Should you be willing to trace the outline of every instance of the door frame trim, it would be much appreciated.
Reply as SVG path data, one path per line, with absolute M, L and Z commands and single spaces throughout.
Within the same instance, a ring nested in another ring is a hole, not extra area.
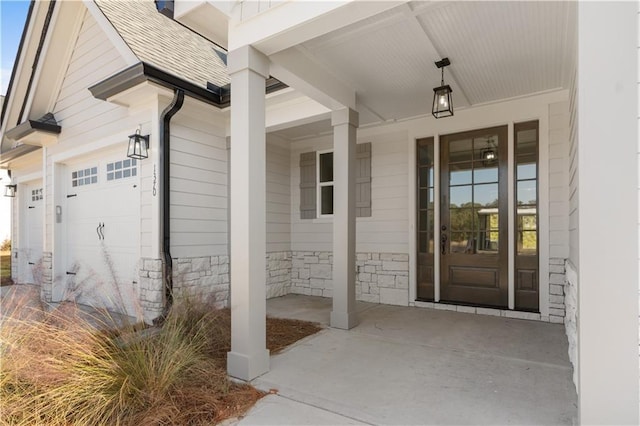
M 474 130 L 497 126 L 508 125 L 509 152 L 513 152 L 514 137 L 512 128 L 515 123 L 537 120 L 539 133 L 539 174 L 538 205 L 540 221 L 538 226 L 539 250 L 539 314 L 543 319 L 549 316 L 549 262 L 550 258 L 549 211 L 549 145 L 551 137 L 550 132 L 550 104 L 568 101 L 566 92 L 560 92 L 547 96 L 542 96 L 538 98 L 509 101 L 487 106 L 488 112 L 482 111 L 468 120 L 457 124 L 453 122 L 429 121 L 430 125 L 408 127 L 408 163 L 410 167 L 408 175 L 409 213 L 409 283 L 409 306 L 417 306 L 423 303 L 416 301 L 417 291 L 417 225 L 416 202 L 417 174 L 415 165 L 417 154 L 417 139 L 434 137 L 434 156 L 439 155 L 440 135 Z M 439 302 L 439 285 L 440 275 L 438 250 L 434 254 L 434 301 Z M 439 212 L 439 171 L 440 165 L 437 161 L 434 167 L 435 176 L 434 190 L 434 210 Z M 515 306 L 515 279 L 511 277 L 513 270 L 510 265 L 509 276 L 513 283 L 509 290 Z M 515 267 L 515 243 L 509 238 L 513 253 L 513 267 Z M 508 184 L 510 189 L 513 185 L 514 169 L 509 175 Z M 439 226 L 439 213 L 434 218 L 434 226 Z M 503 120 L 495 120 L 494 117 L 503 117 Z M 509 189 L 514 191 L 511 197 L 515 197 L 515 190 Z M 509 310 L 515 310 L 510 305 Z M 555 257 L 562 257 L 561 253 Z M 513 219 L 515 225 L 515 212 Z M 526 102 L 523 106 L 520 102 Z

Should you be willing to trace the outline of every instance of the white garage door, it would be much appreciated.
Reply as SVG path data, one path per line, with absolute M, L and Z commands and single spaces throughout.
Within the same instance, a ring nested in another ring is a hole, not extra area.
M 43 217 L 44 211 L 43 190 L 42 181 L 36 181 L 23 186 L 19 195 L 23 200 L 23 208 L 25 221 L 23 231 L 22 245 L 24 249 L 21 254 L 21 260 L 22 280 L 27 283 L 37 284 L 41 284 L 42 272 L 42 266 L 41 264 L 43 248 Z
M 140 208 L 138 168 L 137 161 L 119 156 L 69 166 L 67 177 L 67 287 L 79 303 L 106 308 L 131 315 L 136 315 L 139 311 L 136 282 L 139 256 L 139 214 Z

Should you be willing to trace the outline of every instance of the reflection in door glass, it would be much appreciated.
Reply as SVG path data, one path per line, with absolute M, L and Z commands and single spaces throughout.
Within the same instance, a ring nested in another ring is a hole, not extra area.
M 451 253 L 478 254 L 497 254 L 499 246 L 499 141 L 498 133 L 457 140 L 449 140 L 447 145 L 448 151 L 449 220 L 450 234 L 449 247 Z

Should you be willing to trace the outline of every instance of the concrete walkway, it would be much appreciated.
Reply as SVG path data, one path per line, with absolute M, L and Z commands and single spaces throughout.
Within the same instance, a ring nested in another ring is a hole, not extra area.
M 243 425 L 264 424 L 573 424 L 576 416 L 576 397 L 567 354 L 567 344 L 562 325 L 436 310 L 359 303 L 360 324 L 351 331 L 327 329 L 296 344 L 284 352 L 271 358 L 271 371 L 254 381 L 255 386 L 264 390 L 277 389 L 278 394 L 265 397 L 239 423 Z M 331 307 L 331 299 L 290 295 L 268 301 L 268 313 L 273 316 L 310 320 L 327 324 Z

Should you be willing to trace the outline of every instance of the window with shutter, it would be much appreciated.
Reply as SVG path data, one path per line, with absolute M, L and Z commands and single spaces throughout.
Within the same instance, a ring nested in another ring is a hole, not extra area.
M 319 152 L 308 152 L 300 155 L 300 219 L 312 219 L 322 216 L 331 216 L 333 212 L 333 151 L 323 151 Z M 371 203 L 371 142 L 356 145 L 355 169 L 356 175 L 356 217 L 368 217 L 372 216 Z M 318 204 L 321 208 L 318 213 Z
M 316 187 L 317 183 L 316 174 L 316 152 L 308 152 L 300 155 L 300 219 L 311 219 L 316 218 Z

